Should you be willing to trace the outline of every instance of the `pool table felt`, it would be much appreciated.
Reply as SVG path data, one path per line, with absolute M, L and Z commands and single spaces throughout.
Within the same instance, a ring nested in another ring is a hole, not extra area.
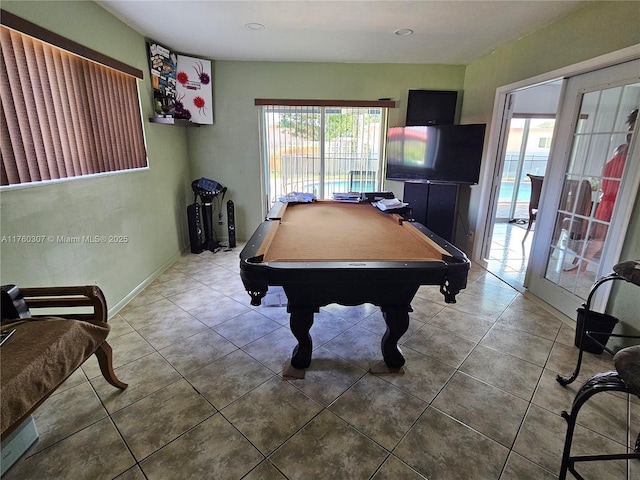
M 281 212 L 281 221 L 275 221 L 260 249 L 264 262 L 289 261 L 439 261 L 449 254 L 408 222 L 401 222 L 399 216 L 382 212 L 370 204 L 357 204 L 328 201 L 320 201 L 309 204 L 287 204 Z

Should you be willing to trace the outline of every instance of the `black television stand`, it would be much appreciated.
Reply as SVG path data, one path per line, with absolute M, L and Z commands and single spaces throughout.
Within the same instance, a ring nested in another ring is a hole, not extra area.
M 404 194 L 403 201 L 407 203 L 412 210 L 412 216 L 414 220 L 422 224 L 444 239 L 452 243 L 455 239 L 455 232 L 458 196 L 458 184 L 448 183 L 438 183 L 427 181 L 419 182 L 406 181 L 404 185 Z

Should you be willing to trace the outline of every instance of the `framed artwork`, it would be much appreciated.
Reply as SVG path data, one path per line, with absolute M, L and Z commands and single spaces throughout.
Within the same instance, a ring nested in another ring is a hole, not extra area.
M 212 80 L 211 61 L 182 55 L 177 55 L 177 60 L 175 114 L 176 118 L 188 119 L 192 122 L 200 124 L 213 124 Z

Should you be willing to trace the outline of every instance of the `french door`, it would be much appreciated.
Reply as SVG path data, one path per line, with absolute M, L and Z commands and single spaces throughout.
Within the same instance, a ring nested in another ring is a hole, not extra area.
M 639 151 L 633 130 L 640 100 L 640 59 L 572 77 L 568 80 L 559 115 L 557 134 L 543 188 L 543 198 L 537 218 L 536 235 L 532 251 L 527 287 L 530 291 L 570 317 L 574 317 L 576 309 L 584 303 L 596 279 L 610 272 L 614 264 L 625 259 L 619 258 L 640 181 Z M 592 309 L 604 310 L 609 289 L 600 288 L 593 300 Z

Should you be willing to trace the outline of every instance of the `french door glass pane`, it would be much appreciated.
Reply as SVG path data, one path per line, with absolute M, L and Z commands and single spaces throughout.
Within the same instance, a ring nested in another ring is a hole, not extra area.
M 572 146 L 560 202 L 557 211 L 554 231 L 545 276 L 549 280 L 585 300 L 599 272 L 602 251 L 605 247 L 610 223 L 616 207 L 618 189 L 625 173 L 627 152 L 635 122 L 632 111 L 637 115 L 639 83 L 589 92 L 582 95 L 579 115 L 574 133 Z
M 509 132 L 499 193 L 496 220 L 501 221 L 512 221 L 523 224 L 528 217 L 528 208 L 531 191 L 531 184 L 527 174 L 544 175 L 546 168 L 555 122 L 555 118 L 512 118 L 510 123 Z

